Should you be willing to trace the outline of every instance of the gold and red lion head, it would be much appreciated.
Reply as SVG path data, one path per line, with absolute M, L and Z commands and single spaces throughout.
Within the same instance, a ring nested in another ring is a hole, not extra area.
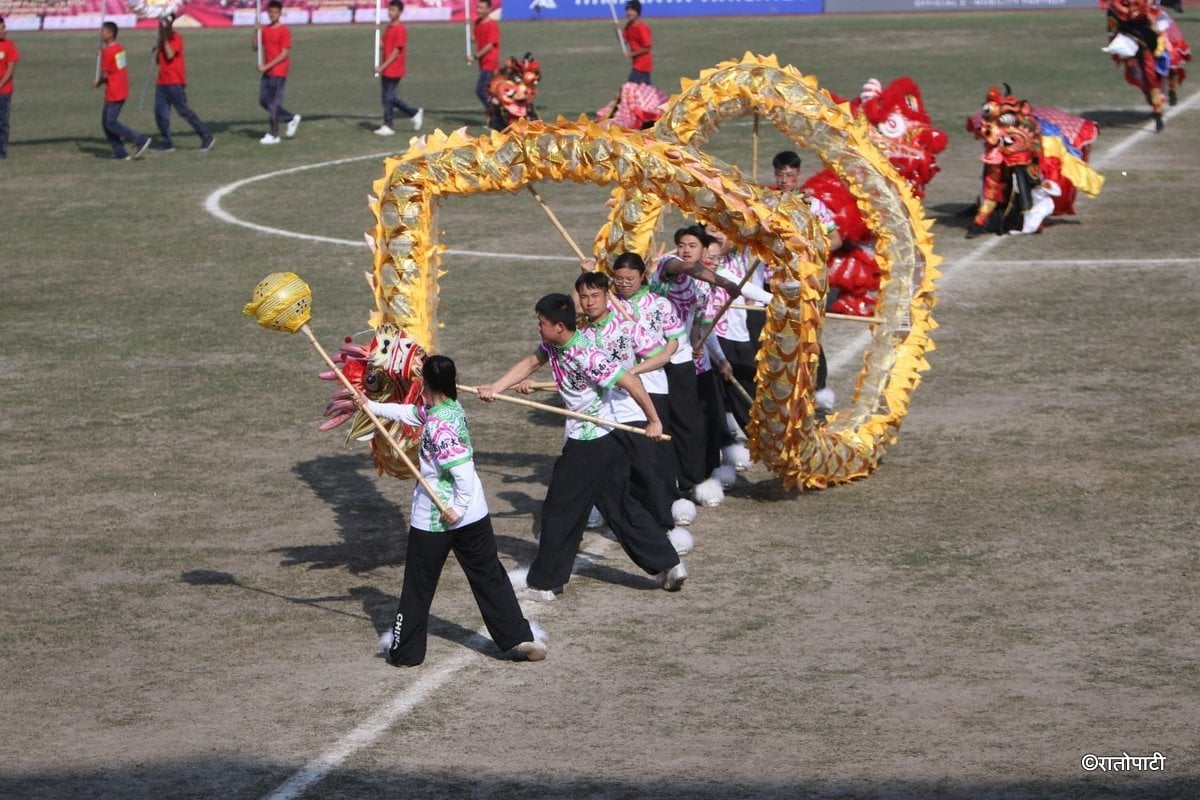
M 489 93 L 492 104 L 498 107 L 507 122 L 520 118 L 536 118 L 533 113 L 534 102 L 538 83 L 541 77 L 540 66 L 530 52 L 520 59 L 511 56 L 496 72 L 489 85 Z
M 987 164 L 1010 166 L 1036 164 L 1041 154 L 1041 130 L 1028 102 L 1013 96 L 1006 85 L 1007 94 L 1003 94 L 995 87 L 989 87 L 982 109 L 982 119 L 974 135 L 983 140 L 985 147 L 981 160 Z

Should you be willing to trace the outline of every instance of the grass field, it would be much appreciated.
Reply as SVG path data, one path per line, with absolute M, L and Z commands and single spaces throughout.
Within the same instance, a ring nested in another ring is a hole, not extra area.
M 1200 797 L 1196 462 L 1200 453 L 1195 407 L 1200 285 L 1197 96 L 1188 82 L 1161 135 L 1146 132 L 1147 110 L 1105 57 L 1099 11 L 654 21 L 660 87 L 747 50 L 775 54 L 845 95 L 871 77 L 915 76 L 935 122 L 952 136 L 926 200 L 944 258 L 932 368 L 914 398 L 898 444 L 871 478 L 821 493 L 789 494 L 760 466 L 747 472 L 721 508 L 701 511 L 684 592 L 657 592 L 610 540 L 593 533 L 567 593 L 535 614 L 552 638 L 550 660 L 535 665 L 497 659 L 458 566 L 448 566 L 436 601 L 428 662 L 414 671 L 389 668 L 373 651 L 400 592 L 410 485 L 377 476 L 362 451 L 315 429 L 330 387 L 314 378 L 321 365 L 303 339 L 262 331 L 240 312 L 257 280 L 276 269 L 298 271 L 314 288 L 314 331 L 330 347 L 367 324 L 366 195 L 382 172 L 379 156 L 406 143 L 371 136 L 379 115 L 369 29 L 299 28 L 286 106 L 305 117 L 297 139 L 268 149 L 247 32 L 187 31 L 191 103 L 218 136 L 211 153 L 176 119 L 176 152 L 125 163 L 105 159 L 91 34 L 10 34 L 21 49 L 0 239 L 0 521 L 5 552 L 0 561 L 0 796 L 18 798 L 511 798 L 1134 798 Z M 441 345 L 471 383 L 490 379 L 535 342 L 531 303 L 572 278 L 571 253 L 526 195 L 451 199 L 439 217 L 450 248 L 444 267 Z M 963 211 L 977 193 L 979 147 L 961 129 L 989 86 L 1005 81 L 1030 101 L 1090 116 L 1104 127 L 1092 158 L 1109 180 L 1102 194 L 1038 236 L 965 240 Z M 466 403 L 505 563 L 529 562 L 543 488 L 562 438 L 558 419 Z M 505 24 L 505 53 L 535 52 L 545 70 L 538 103 L 546 116 L 589 114 L 613 95 L 627 71 L 604 24 Z M 405 98 L 426 108 L 427 127 L 480 124 L 458 28 L 413 26 Z M 578 241 L 588 242 L 605 217 L 603 188 L 551 185 L 540 190 Z M 858 359 L 856 331 L 829 324 L 825 338 L 839 394 L 848 400 Z M 153 133 L 152 112 L 135 107 L 152 39 L 134 31 L 121 37 L 133 55 L 125 124 Z M 288 237 L 232 224 L 209 213 L 210 197 L 239 180 L 336 160 L 343 162 L 248 183 L 221 196 L 220 209 L 245 222 L 343 242 Z M 728 123 L 706 149 L 750 172 L 750 123 Z M 1082 756 L 1165 756 L 1164 771 L 1085 772 Z M 773 132 L 762 140 L 760 175 L 784 139 Z M 1192 8 L 1179 21 L 1194 43 L 1200 23 Z

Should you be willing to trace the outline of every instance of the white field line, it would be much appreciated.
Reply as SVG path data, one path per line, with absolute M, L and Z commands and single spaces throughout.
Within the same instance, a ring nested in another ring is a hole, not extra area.
M 304 794 L 307 789 L 320 781 L 356 752 L 377 740 L 399 719 L 448 681 L 476 655 L 472 650 L 465 649 L 417 679 L 325 752 L 307 764 L 269 795 L 265 800 L 292 800 Z
M 272 792 L 265 800 L 295 800 L 356 752 L 372 744 L 403 716 L 470 663 L 474 651 L 465 650 L 432 670 L 398 693 L 383 707 Z M 341 244 L 352 244 L 348 241 L 293 233 L 241 221 L 220 209 L 221 198 L 249 183 L 289 173 L 378 156 L 373 155 L 303 166 L 252 177 L 223 187 L 209 196 L 204 205 L 209 212 L 223 220 L 267 233 Z M 949 264 L 942 264 L 940 284 L 979 261 L 981 257 L 1006 241 L 1006 237 L 989 236 L 964 256 Z M 828 359 L 830 371 L 844 367 L 853 359 L 858 359 L 870 340 L 869 333 L 861 333 Z M 1093 164 L 1099 166 L 1151 133 L 1152 129 L 1135 131 L 1099 157 Z M 1038 262 L 1036 264 L 1081 265 L 1165 263 L 1196 264 L 1196 259 L 1150 259 L 1145 261 L 1086 262 L 1082 261 Z M 1200 101 L 1200 93 L 1195 93 L 1165 115 L 1170 118 Z M 511 254 L 492 254 L 470 253 L 475 255 L 517 258 Z M 1000 263 L 1034 263 L 1030 262 L 995 262 Z
M 310 234 L 262 225 L 241 219 L 223 209 L 221 203 L 225 198 L 247 185 L 299 172 L 363 160 L 381 159 L 394 153 L 389 152 L 352 157 L 289 168 L 253 176 L 220 187 L 209 194 L 204 203 L 204 208 L 209 214 L 226 223 L 243 227 L 262 233 L 307 241 L 366 249 L 365 239 L 349 240 Z M 574 257 L 484 252 L 478 251 L 449 249 L 445 252 L 455 255 L 486 258 L 499 258 L 507 260 L 569 262 L 578 262 Z

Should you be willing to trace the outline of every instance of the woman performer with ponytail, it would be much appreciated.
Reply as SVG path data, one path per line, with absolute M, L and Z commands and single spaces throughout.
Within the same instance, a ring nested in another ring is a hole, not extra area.
M 419 481 L 414 488 L 403 585 L 398 610 L 387 650 L 387 660 L 396 667 L 421 665 L 426 653 L 429 611 L 447 555 L 453 550 L 469 582 L 487 628 L 499 648 L 527 661 L 540 661 L 548 655 L 546 645 L 524 617 L 498 553 L 485 496 L 473 463 L 473 450 L 464 411 L 458 400 L 455 362 L 443 355 L 429 356 L 422 369 L 424 403 L 417 405 L 374 402 L 359 394 L 354 401 L 377 416 L 420 428 L 419 470 L 448 509 L 442 513 Z

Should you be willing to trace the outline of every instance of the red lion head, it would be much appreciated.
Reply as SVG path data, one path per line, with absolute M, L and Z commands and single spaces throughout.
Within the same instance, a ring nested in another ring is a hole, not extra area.
M 925 186 L 937 173 L 936 155 L 945 149 L 948 141 L 946 133 L 934 127 L 924 105 L 920 90 L 913 79 L 903 76 L 892 81 L 884 88 L 876 78 L 868 80 L 858 97 L 851 101 L 851 108 L 872 126 L 872 138 L 909 184 L 916 196 L 923 197 Z

